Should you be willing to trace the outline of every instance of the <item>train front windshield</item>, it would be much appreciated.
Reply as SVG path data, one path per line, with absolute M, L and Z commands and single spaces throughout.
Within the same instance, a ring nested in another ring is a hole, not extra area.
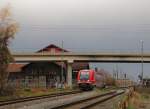
M 80 80 L 89 80 L 89 72 L 86 72 L 84 71 L 80 73 Z

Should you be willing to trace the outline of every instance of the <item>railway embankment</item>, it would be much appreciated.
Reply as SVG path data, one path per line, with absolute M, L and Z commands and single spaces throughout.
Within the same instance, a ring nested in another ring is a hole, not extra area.
M 10 99 L 4 100 L 0 100 L 0 109 L 18 109 L 16 108 L 28 105 L 32 105 L 34 104 L 43 102 L 49 99 L 54 99 L 58 97 L 65 96 L 73 94 L 82 93 L 82 91 L 77 90 L 73 90 L 67 91 L 61 90 L 63 91 L 55 91 L 55 94 L 54 92 L 52 93 L 44 93 L 46 94 L 42 93 L 41 94 L 37 93 L 39 94 L 35 96 L 29 96 Z
M 127 92 L 123 97 L 122 99 L 118 104 L 118 109 L 150 109 L 150 92 L 149 94 L 150 89 L 148 88 L 136 87 L 135 90 L 132 89 Z
M 23 88 L 25 89 L 21 88 L 23 89 L 16 89 L 14 93 L 14 94 L 7 96 L 9 95 L 1 96 L 0 97 L 0 101 L 17 99 L 29 97 L 41 96 L 50 94 L 61 93 L 70 91 L 74 91 L 74 89 L 68 89 L 70 88 L 66 89 L 59 89 L 53 88 L 49 89 L 41 88 Z
M 77 102 L 81 100 L 90 99 L 92 97 L 97 98 L 97 96 L 102 96 L 103 98 L 103 95 L 105 100 L 106 99 L 109 99 L 106 97 L 111 97 L 115 96 L 114 89 L 113 92 L 109 90 L 109 91 L 94 90 L 92 91 L 80 92 L 65 94 L 64 96 L 64 94 L 60 96 L 58 93 L 56 96 L 40 96 L 37 98 L 38 97 L 30 98 L 28 100 L 28 98 L 24 100 L 25 99 L 17 99 L 20 101 L 11 101 L 11 103 L 5 103 L 3 106 L 3 102 L 1 107 L 0 105 L 0 109 L 48 109 L 58 107 L 58 106 L 66 104 L 66 103 L 69 104 L 73 102 Z M 30 99 L 34 99 L 35 100 L 30 100 Z M 113 95 L 110 95 L 111 93 Z M 108 94 L 109 92 L 110 94 Z M 105 96 L 104 95 L 105 95 L 107 96 Z
M 63 95 L 59 95 L 59 93 L 54 96 L 51 96 L 51 95 L 47 97 L 41 96 L 37 98 L 37 97 L 35 98 L 25 99 L 25 102 L 24 100 L 20 102 L 19 100 L 19 102 L 17 101 L 14 103 L 8 103 L 8 106 L 5 102 L 5 105 L 3 106 L 0 106 L 0 109 L 49 109 L 51 105 L 53 105 L 60 104 L 60 103 L 72 101 L 74 98 L 74 97 L 76 98 L 81 97 L 81 98 L 83 97 L 92 96 L 98 93 L 94 92 L 95 91 L 89 91 L 91 92 L 87 92 L 81 93 L 83 92 L 72 93 L 66 94 L 64 93 Z M 35 100 L 30 100 L 30 99 L 34 99 Z M 1 104 L 3 105 L 3 103 Z

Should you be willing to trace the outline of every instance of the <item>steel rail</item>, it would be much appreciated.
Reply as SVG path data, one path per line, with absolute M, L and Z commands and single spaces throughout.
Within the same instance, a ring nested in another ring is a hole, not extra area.
M 24 102 L 36 100 L 50 98 L 54 97 L 67 95 L 72 94 L 81 93 L 84 91 L 68 91 L 70 92 L 65 92 L 50 94 L 37 96 L 31 97 L 27 97 L 15 99 L 8 100 L 0 101 L 0 106 L 3 106 L 13 104 Z
M 81 100 L 76 101 L 69 103 L 64 104 L 52 107 L 49 109 L 63 109 L 63 108 L 71 106 L 76 105 L 80 103 L 86 102 L 90 100 L 97 99 L 95 98 L 103 97 L 109 95 L 115 94 L 117 92 L 115 91 L 111 91 L 103 94 L 98 95 L 88 98 Z
M 125 92 L 118 92 L 120 93 L 115 93 L 107 97 L 100 100 L 95 100 L 97 101 L 90 103 L 89 101 L 89 104 L 82 107 L 79 109 L 87 109 L 92 107 L 98 104 L 102 103 L 111 99 L 115 97 L 124 93 Z

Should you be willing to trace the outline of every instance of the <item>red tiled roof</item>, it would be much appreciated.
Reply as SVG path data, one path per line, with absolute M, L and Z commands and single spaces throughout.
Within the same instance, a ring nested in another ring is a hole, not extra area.
M 57 46 L 53 44 L 51 44 L 46 47 L 42 49 L 41 49 L 38 51 L 36 52 L 51 52 L 58 53 L 63 51 L 64 52 L 70 52 Z M 77 62 L 73 63 L 73 70 L 79 70 L 87 68 L 89 68 L 89 63 L 85 62 Z M 55 64 L 58 64 L 56 65 L 62 66 L 62 63 L 60 62 L 55 62 Z M 66 66 L 64 63 L 63 67 L 66 68 Z M 54 51 L 51 49 L 56 49 Z
M 24 67 L 26 64 L 13 63 L 12 63 L 8 65 L 7 71 L 10 72 L 21 72 L 23 66 Z
M 59 51 L 57 52 L 63 52 L 61 51 L 66 52 L 70 52 L 57 46 L 53 44 L 51 44 L 43 48 L 36 52 L 44 52 L 42 51 L 47 52 L 51 52 L 52 48 L 56 49 L 57 50 Z

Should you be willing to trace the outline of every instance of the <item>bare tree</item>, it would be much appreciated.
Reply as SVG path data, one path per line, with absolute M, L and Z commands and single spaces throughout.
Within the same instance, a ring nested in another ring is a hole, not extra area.
M 103 78 L 103 82 L 107 85 L 114 85 L 115 83 L 114 79 L 111 74 L 107 71 L 103 69 L 100 69 L 98 73 L 99 73 L 99 76 L 100 74 Z
M 9 43 L 9 41 L 12 37 L 13 39 L 16 32 L 17 32 L 18 26 L 16 22 L 11 18 L 10 8 L 8 5 L 7 7 L 0 9 L 0 95 L 3 95 L 5 92 L 5 90 L 7 86 L 8 73 L 7 70 L 8 64 L 13 61 L 13 59 L 11 55 L 8 47 Z

